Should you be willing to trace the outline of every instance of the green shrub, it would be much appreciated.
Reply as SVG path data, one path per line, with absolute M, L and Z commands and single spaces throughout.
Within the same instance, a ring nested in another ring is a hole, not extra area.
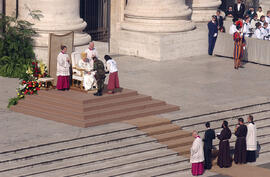
M 33 49 L 33 41 L 32 37 L 36 34 L 35 30 L 32 28 L 33 24 L 27 21 L 22 20 L 18 20 L 17 18 L 1 14 L 0 25 L 0 37 L 1 35 L 0 42 L 0 75 L 6 77 L 18 78 L 22 78 L 26 77 L 25 72 L 35 58 L 35 55 Z

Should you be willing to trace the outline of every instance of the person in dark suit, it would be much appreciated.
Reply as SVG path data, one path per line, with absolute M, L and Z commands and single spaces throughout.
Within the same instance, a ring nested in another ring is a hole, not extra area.
M 220 30 L 221 30 L 222 27 L 223 29 L 223 23 L 224 19 L 223 18 L 220 14 L 221 14 L 221 11 L 219 10 L 217 10 L 216 15 L 215 19 L 216 17 L 216 23 L 219 31 Z
M 205 127 L 206 125 L 207 130 L 205 131 L 204 140 L 203 138 L 204 146 L 204 156 L 205 160 L 204 167 L 206 169 L 211 169 L 212 167 L 212 142 L 214 138 L 215 140 L 215 132 L 214 130 L 210 128 L 210 122 L 206 122 Z
M 239 20 L 239 18 L 243 19 L 245 11 L 245 6 L 242 2 L 242 0 L 237 0 L 237 2 L 238 3 L 234 4 L 234 18 L 238 18 Z
M 213 54 L 213 52 L 216 41 L 218 33 L 218 29 L 216 23 L 216 17 L 214 16 L 212 16 L 212 20 L 208 23 L 208 31 L 209 29 L 208 38 L 208 43 L 209 45 L 208 50 L 208 54 L 211 55 Z

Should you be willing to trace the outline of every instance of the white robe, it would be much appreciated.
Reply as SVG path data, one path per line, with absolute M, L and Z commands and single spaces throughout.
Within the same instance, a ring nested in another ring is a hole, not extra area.
M 250 32 L 251 26 L 251 24 L 249 23 L 244 23 L 243 32 L 245 35 L 245 37 L 248 37 Z
M 254 35 L 255 33 L 255 37 L 258 39 L 264 40 L 263 39 L 264 37 L 262 32 L 261 29 L 256 29 Z
M 93 60 L 93 56 L 94 56 L 98 57 L 98 53 L 96 49 L 94 47 L 91 51 L 88 47 L 85 51 L 86 55 L 87 53 L 87 58 L 89 59 L 91 67 L 93 67 L 94 61 Z
M 118 71 L 116 61 L 112 59 L 111 59 L 106 62 L 107 68 L 107 70 L 111 73 L 117 72 Z
M 257 149 L 257 130 L 255 125 L 251 123 L 250 122 L 247 126 L 247 131 L 248 129 L 246 138 L 247 150 L 250 151 L 256 151 Z
M 65 54 L 61 52 L 58 54 L 57 61 L 57 71 L 56 75 L 59 76 L 69 76 L 70 74 L 70 64 L 71 63 L 67 62 L 68 57 L 69 58 L 68 54 Z
M 203 143 L 200 137 L 197 137 L 193 142 L 191 149 L 190 163 L 199 163 L 204 161 L 204 154 L 203 147 Z
M 90 62 L 85 62 L 82 60 L 80 60 L 78 66 L 79 64 L 79 67 L 86 70 L 85 74 L 84 72 L 83 87 L 84 85 L 85 90 L 89 90 L 93 88 L 93 86 L 96 86 L 95 72 L 92 71 L 91 74 L 88 74 L 88 72 L 90 72 L 93 68 L 92 66 L 91 68 Z

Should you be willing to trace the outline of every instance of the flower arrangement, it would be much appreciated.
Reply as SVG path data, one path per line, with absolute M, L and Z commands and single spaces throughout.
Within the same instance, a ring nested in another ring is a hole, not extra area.
M 38 78 L 49 77 L 48 71 L 47 70 L 47 66 L 41 61 L 33 61 L 26 71 L 27 77 L 21 81 L 19 87 L 15 90 L 17 90 L 17 97 L 16 97 L 9 99 L 8 109 L 9 107 L 13 105 L 16 105 L 21 98 L 22 100 L 25 96 L 26 95 L 30 95 L 37 94 L 40 89 L 43 85 L 36 80 L 40 79 Z
M 29 78 L 33 78 L 28 80 L 31 80 L 35 79 L 36 80 L 40 78 L 49 77 L 48 70 L 47 71 L 47 66 L 41 61 L 33 61 L 31 65 L 32 66 L 29 66 L 26 72 Z

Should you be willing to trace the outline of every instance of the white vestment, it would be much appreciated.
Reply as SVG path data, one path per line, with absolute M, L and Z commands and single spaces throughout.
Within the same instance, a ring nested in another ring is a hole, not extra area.
M 59 76 L 69 76 L 70 74 L 70 65 L 68 61 L 66 60 L 70 58 L 69 57 L 68 54 L 63 54 L 65 53 L 60 52 L 57 58 L 57 71 L 56 75 Z
M 87 53 L 87 58 L 89 59 L 91 67 L 93 67 L 94 62 L 93 59 L 94 56 L 98 57 L 98 53 L 96 49 L 94 48 L 90 50 L 88 47 L 85 51 L 86 55 Z
M 80 60 L 78 66 L 79 64 L 79 68 L 84 69 L 85 69 L 84 77 L 83 81 L 83 85 L 85 89 L 85 90 L 89 90 L 92 89 L 93 86 L 96 86 L 95 72 L 93 70 L 92 72 L 93 68 L 93 66 L 92 68 L 89 61 L 85 62 L 82 60 Z M 90 75 L 88 72 L 92 71 Z
M 266 16 L 265 19 L 265 20 L 269 25 L 270 23 L 270 17 Z
M 261 29 L 256 29 L 254 35 L 255 33 L 255 37 L 258 39 L 264 40 L 263 39 L 264 37 L 262 32 Z
M 235 23 L 234 25 L 233 23 L 230 27 L 229 34 L 233 34 L 237 31 Z
M 251 123 L 250 122 L 247 126 L 247 134 L 246 138 L 247 150 L 250 151 L 256 151 L 257 149 L 257 130 L 255 125 Z
M 251 26 L 251 24 L 250 23 L 246 23 L 245 21 L 243 28 L 243 32 L 245 35 L 245 37 L 248 37 L 250 32 Z
M 204 161 L 204 154 L 203 147 L 203 143 L 200 137 L 197 137 L 193 142 L 191 149 L 190 163 L 199 163 Z
M 116 61 L 112 59 L 111 59 L 106 62 L 107 68 L 107 70 L 111 73 L 117 72 L 118 71 Z

